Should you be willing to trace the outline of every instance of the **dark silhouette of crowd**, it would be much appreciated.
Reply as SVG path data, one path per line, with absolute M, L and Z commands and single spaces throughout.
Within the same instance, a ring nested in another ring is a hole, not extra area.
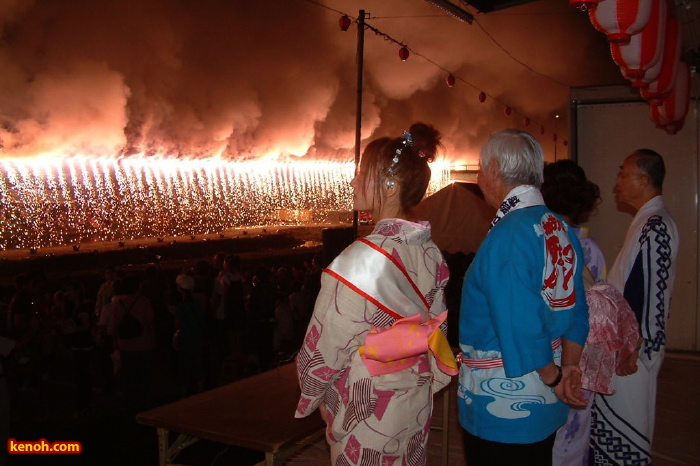
M 321 255 L 296 263 L 273 265 L 262 262 L 244 262 L 239 256 L 222 251 L 209 260 L 202 260 L 191 266 L 165 268 L 157 264 L 139 268 L 116 264 L 104 268 L 100 276 L 51 279 L 42 271 L 18 274 L 13 283 L 0 287 L 0 351 L 1 373 L 7 387 L 1 395 L 9 404 L 11 414 L 3 419 L 2 436 L 12 435 L 12 423 L 27 421 L 26 410 L 37 403 L 36 395 L 47 381 L 60 381 L 71 388 L 74 395 L 70 415 L 77 419 L 90 415 L 98 398 L 111 397 L 125 410 L 135 412 L 244 378 L 292 361 L 304 335 L 320 285 Z

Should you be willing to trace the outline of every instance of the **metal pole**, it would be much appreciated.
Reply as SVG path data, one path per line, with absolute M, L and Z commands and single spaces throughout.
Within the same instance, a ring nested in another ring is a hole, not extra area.
M 363 80 L 363 64 L 364 42 L 365 18 L 365 10 L 359 10 L 357 25 L 358 25 L 357 40 L 357 92 L 356 115 L 355 153 L 355 175 L 358 175 L 360 158 L 361 134 L 362 112 Z M 358 233 L 358 212 L 353 210 L 353 226 L 355 237 Z
M 556 163 L 557 159 L 557 155 L 558 135 L 558 120 L 559 116 L 557 113 L 555 116 L 555 122 L 554 143 L 554 160 Z

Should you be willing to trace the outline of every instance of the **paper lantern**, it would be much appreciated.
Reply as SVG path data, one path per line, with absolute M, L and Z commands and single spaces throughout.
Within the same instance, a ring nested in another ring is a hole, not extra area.
M 511 107 L 507 106 L 504 108 L 504 112 L 506 116 L 510 116 L 512 112 L 512 111 Z
M 486 95 L 484 91 L 480 92 L 478 97 L 479 101 L 483 103 L 486 99 Z
M 350 19 L 347 15 L 344 15 L 340 17 L 339 22 L 339 26 L 342 32 L 343 31 L 347 31 L 349 28 L 351 24 L 351 20 Z
M 668 122 L 665 117 L 665 116 L 661 114 L 660 105 L 652 104 L 649 105 L 650 113 L 650 118 L 657 128 L 664 128 Z
M 456 79 L 454 75 L 453 74 L 449 74 L 446 78 L 446 82 L 449 87 L 453 87 L 455 85 Z
M 638 33 L 632 36 L 628 44 L 624 44 L 612 42 L 610 46 L 612 58 L 622 70 L 625 77 L 640 87 L 642 79 L 646 79 L 646 83 L 656 78 L 660 69 L 654 68 L 656 75 L 651 72 L 647 73 L 661 59 L 665 37 L 665 30 L 667 10 L 666 0 L 651 0 L 651 13 L 647 25 Z
M 593 26 L 598 30 L 606 34 L 608 41 L 615 42 L 628 43 L 632 35 L 636 34 L 642 30 L 648 23 L 651 11 L 651 0 L 604 0 L 599 3 L 596 8 L 589 10 L 589 18 Z
M 640 90 L 641 96 L 646 100 L 653 103 L 659 104 L 669 96 L 675 82 L 678 66 L 680 59 L 682 42 L 681 37 L 681 33 L 678 20 L 669 14 L 667 18 L 665 33 L 664 47 L 661 58 L 654 67 L 659 67 L 659 72 L 656 79 L 652 80 L 647 83 L 645 88 Z
M 671 94 L 663 102 L 658 108 L 662 118 L 666 121 L 665 128 L 669 134 L 676 134 L 683 126 L 689 107 L 689 100 L 691 80 L 690 71 L 688 64 L 684 62 L 679 62 L 675 85 Z
M 545 130 L 544 126 L 541 126 L 540 129 L 540 134 L 543 135 L 545 134 Z
M 399 56 L 402 61 L 406 61 L 409 56 L 410 55 L 409 50 L 406 46 L 403 46 L 399 51 Z
M 531 122 L 529 118 L 527 117 L 525 117 L 523 121 L 523 122 L 525 126 L 529 126 Z

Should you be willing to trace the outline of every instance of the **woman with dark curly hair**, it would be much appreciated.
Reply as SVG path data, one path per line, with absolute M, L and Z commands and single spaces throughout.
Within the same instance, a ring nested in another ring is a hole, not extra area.
M 584 254 L 584 262 L 590 274 L 586 283 L 586 297 L 589 308 L 589 332 L 581 357 L 583 397 L 590 402 L 584 409 L 570 409 L 566 423 L 557 432 L 553 451 L 552 466 L 576 466 L 588 464 L 589 443 L 591 430 L 593 397 L 595 393 L 610 394 L 612 375 L 619 361 L 623 361 L 634 349 L 638 336 L 634 314 L 622 295 L 606 282 L 606 270 L 604 257 L 596 242 L 588 236 L 588 229 L 581 225 L 587 221 L 600 201 L 598 186 L 587 179 L 584 170 L 572 160 L 561 160 L 545 166 L 541 191 L 546 204 L 550 209 L 564 217 L 579 237 Z
M 589 237 L 589 230 L 583 224 L 587 222 L 601 200 L 599 186 L 587 179 L 584 170 L 574 161 L 566 159 L 544 165 L 544 179 L 541 188 L 542 195 L 547 206 L 553 211 L 563 216 L 568 223 L 572 226 L 580 240 L 584 254 L 585 264 L 593 276 L 595 283 L 602 282 L 606 280 L 606 271 L 605 260 L 599 247 L 595 241 Z

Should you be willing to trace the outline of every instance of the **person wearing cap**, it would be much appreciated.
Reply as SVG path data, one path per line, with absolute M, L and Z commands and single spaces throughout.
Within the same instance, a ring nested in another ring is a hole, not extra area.
M 175 323 L 176 331 L 173 341 L 177 354 L 177 361 L 178 384 L 181 398 L 187 396 L 191 391 L 193 387 L 196 392 L 201 392 L 203 388 L 204 375 L 201 362 L 202 354 L 204 319 L 204 315 L 200 308 L 200 300 L 195 297 L 193 293 L 195 285 L 194 277 L 184 273 L 177 276 L 175 281 L 181 298 L 175 309 Z

